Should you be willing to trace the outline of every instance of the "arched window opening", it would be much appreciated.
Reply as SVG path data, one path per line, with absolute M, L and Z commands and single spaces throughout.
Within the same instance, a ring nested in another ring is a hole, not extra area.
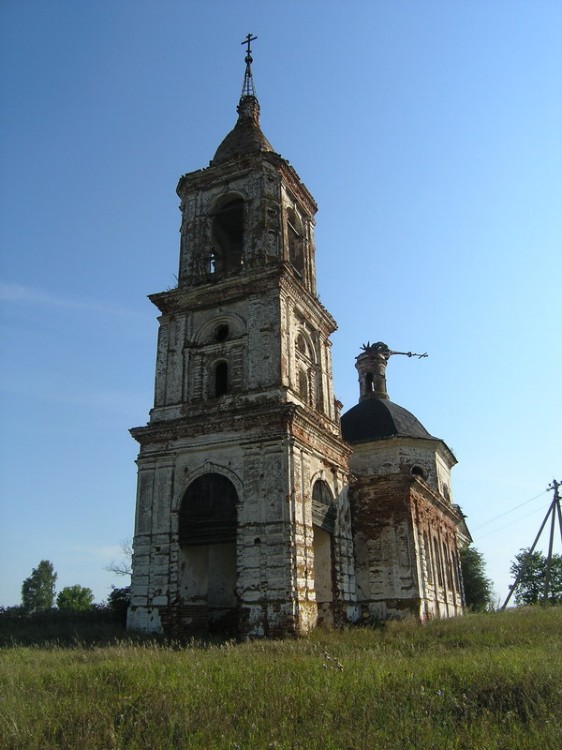
M 185 494 L 180 508 L 179 521 L 179 528 L 180 546 L 228 542 L 236 540 L 237 498 L 236 489 L 230 480 L 216 472 L 203 475 L 190 484 Z
M 421 477 L 423 480 L 427 479 L 427 473 L 425 469 L 419 465 L 415 465 L 411 468 L 410 472 L 412 475 Z
M 440 551 L 438 541 L 434 537 L 433 541 L 434 553 L 434 558 L 437 571 L 437 578 L 439 586 L 443 586 L 444 584 L 442 563 Z
M 317 356 L 313 342 L 302 331 L 298 333 L 295 342 L 295 348 L 297 353 L 297 357 L 301 360 L 306 358 L 307 364 L 316 362 Z
M 293 208 L 289 208 L 287 212 L 287 230 L 289 257 L 290 262 L 301 276 L 304 271 L 304 229 L 301 219 Z
M 321 373 L 319 370 L 316 375 L 316 385 L 315 389 L 316 399 L 316 408 L 320 411 L 324 412 L 324 395 L 322 379 Z
M 424 531 L 423 536 L 424 546 L 426 561 L 427 580 L 429 584 L 433 584 L 433 573 L 431 555 L 431 549 L 429 541 L 428 533 Z
M 237 506 L 238 499 L 235 487 L 226 477 L 216 473 L 209 473 L 198 478 L 188 487 L 181 504 L 179 514 L 179 543 L 181 548 L 180 581 L 181 600 L 189 606 L 192 626 L 195 630 L 208 631 L 232 632 L 236 629 L 237 605 L 236 587 L 237 579 L 236 556 Z
M 449 550 L 444 541 L 442 544 L 443 550 L 443 558 L 445 570 L 446 582 L 447 586 L 451 591 L 453 589 L 452 574 L 452 569 L 450 557 Z
M 314 573 L 314 580 L 317 608 L 317 624 L 333 625 L 333 607 L 334 593 L 332 553 L 332 536 L 321 527 L 313 526 L 313 535 Z
M 366 375 L 365 379 L 366 391 L 368 393 L 372 393 L 374 390 L 374 381 L 373 374 L 369 371 Z
M 459 566 L 458 557 L 455 551 L 452 551 L 451 556 L 451 561 L 453 572 L 453 576 L 455 588 L 457 593 L 461 592 L 461 585 L 459 573 Z
M 336 516 L 337 512 L 332 493 L 327 483 L 322 480 L 317 480 L 314 484 L 312 494 L 312 514 L 313 524 L 322 528 L 330 534 L 334 532 Z
M 306 403 L 308 403 L 308 395 L 309 391 L 308 384 L 308 373 L 303 369 L 299 369 L 299 394 L 302 400 Z
M 215 397 L 219 397 L 229 392 L 228 362 L 224 361 L 216 363 L 214 374 L 214 393 Z
M 212 212 L 212 234 L 214 262 L 214 267 L 217 272 L 229 272 L 241 266 L 243 262 L 244 216 L 244 201 L 240 198 L 229 198 L 220 203 Z
M 214 335 L 215 341 L 219 342 L 223 342 L 228 338 L 229 334 L 229 328 L 228 324 L 220 324 L 215 328 Z
M 324 480 L 317 480 L 313 486 L 312 497 L 313 542 L 314 562 L 314 575 L 318 624 L 333 624 L 334 577 L 333 558 L 333 536 L 337 511 L 330 488 Z
M 296 347 L 299 352 L 304 355 L 308 357 L 308 350 L 305 339 L 302 333 L 299 333 L 296 340 Z

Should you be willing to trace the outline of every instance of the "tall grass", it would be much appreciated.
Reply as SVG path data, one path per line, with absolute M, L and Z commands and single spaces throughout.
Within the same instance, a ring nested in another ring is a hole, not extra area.
M 0 651 L 0 746 L 7 749 L 122 748 L 161 750 L 183 748 L 274 749 L 437 748 L 530 748 L 544 750 L 562 747 L 560 700 L 562 696 L 562 608 L 536 608 L 432 622 L 423 627 L 413 622 L 390 623 L 378 630 L 317 631 L 306 639 L 213 644 L 116 641 L 113 645 L 12 646 Z

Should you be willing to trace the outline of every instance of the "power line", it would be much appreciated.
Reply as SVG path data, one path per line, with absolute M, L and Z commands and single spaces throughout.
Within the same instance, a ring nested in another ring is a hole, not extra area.
M 478 539 L 482 539 L 493 534 L 497 534 L 505 529 L 518 523 L 525 519 L 536 515 L 536 513 L 543 510 L 544 506 L 540 507 L 542 508 L 537 508 L 523 516 L 516 519 L 512 520 L 505 524 L 483 534 L 478 536 Z
M 533 501 L 545 494 L 549 490 L 545 490 L 534 497 L 502 513 L 495 517 L 476 526 L 473 530 L 477 530 L 509 514 Z
M 549 546 L 547 558 L 546 571 L 542 600 L 543 605 L 547 603 L 548 599 L 550 584 L 551 571 L 553 559 L 553 549 L 556 521 L 558 521 L 561 541 L 562 541 L 562 514 L 559 490 L 561 483 L 554 478 L 546 491 L 553 490 L 553 498 L 546 515 L 541 525 L 538 533 L 528 553 L 528 559 L 532 554 L 537 544 L 550 516 L 551 516 L 551 522 L 549 538 Z M 511 597 L 516 590 L 519 583 L 528 566 L 528 561 L 526 566 L 524 563 L 520 568 L 514 582 L 510 587 L 509 593 L 501 609 L 505 609 Z

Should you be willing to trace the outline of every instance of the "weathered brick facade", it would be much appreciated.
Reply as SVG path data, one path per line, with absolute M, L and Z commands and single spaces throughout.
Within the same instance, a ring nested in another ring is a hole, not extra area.
M 405 474 L 393 474 L 379 477 L 361 476 L 353 486 L 352 515 L 355 548 L 358 601 L 362 619 L 383 620 L 389 617 L 412 615 L 420 619 L 456 615 L 462 613 L 462 595 L 457 556 L 456 513 L 418 477 Z
M 455 538 L 456 513 L 438 483 L 449 485 L 450 453 L 436 438 L 418 445 L 414 436 L 393 444 L 390 458 L 378 444 L 362 442 L 352 456 L 351 445 L 342 439 L 338 404 L 333 393 L 330 337 L 337 325 L 317 298 L 314 250 L 314 200 L 288 162 L 274 152 L 259 128 L 259 104 L 253 95 L 241 97 L 238 122 L 220 146 L 208 168 L 182 176 L 178 185 L 182 216 L 178 287 L 149 297 L 160 311 L 154 401 L 148 424 L 130 431 L 140 444 L 131 605 L 127 624 L 133 629 L 183 634 L 220 630 L 255 636 L 305 633 L 317 625 L 408 613 L 421 617 L 459 613 L 462 607 Z M 426 468 L 416 477 L 403 467 L 415 464 Z M 440 544 L 435 555 L 427 549 L 425 537 Z
M 386 389 L 386 367 L 392 352 L 382 342 L 366 347 L 355 363 L 359 374 L 360 402 L 342 416 L 342 434 L 353 447 L 349 465 L 354 477 L 350 491 L 358 605 L 362 619 L 376 620 L 408 614 L 423 619 L 462 614 L 464 601 L 458 553 L 459 533 L 462 517 L 457 507 L 451 504 L 450 472 L 457 460 L 445 443 L 429 434 L 413 415 L 390 401 Z

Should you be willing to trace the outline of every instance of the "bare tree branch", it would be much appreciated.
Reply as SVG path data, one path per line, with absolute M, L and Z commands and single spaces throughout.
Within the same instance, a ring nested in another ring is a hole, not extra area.
M 108 565 L 104 567 L 105 570 L 119 576 L 130 576 L 132 572 L 132 553 L 133 555 L 132 543 L 131 539 L 121 540 L 121 548 L 123 557 L 122 559 L 112 560 Z

